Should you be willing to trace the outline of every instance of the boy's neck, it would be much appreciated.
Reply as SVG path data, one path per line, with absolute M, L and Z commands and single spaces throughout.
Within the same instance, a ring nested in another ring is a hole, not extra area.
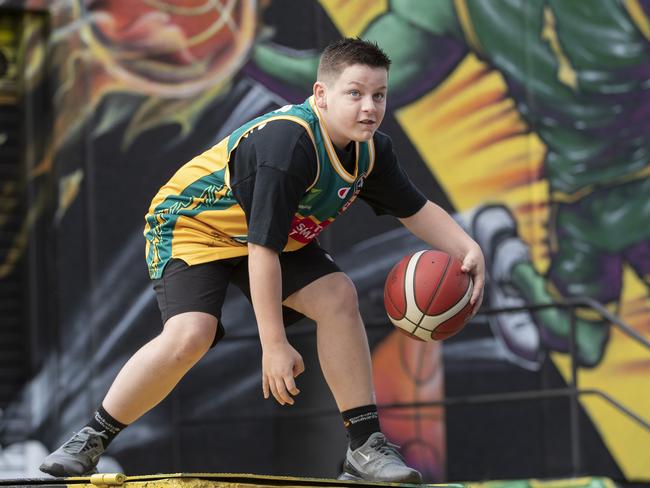
M 339 156 L 344 155 L 348 153 L 352 150 L 354 146 L 353 141 L 349 141 L 348 144 L 343 147 L 337 146 L 339 145 L 334 144 L 335 149 Z
M 335 137 L 333 137 L 331 126 L 328 122 L 327 117 L 327 111 L 322 109 L 321 111 L 322 122 L 326 130 L 327 135 L 334 146 L 338 150 L 344 151 L 347 146 L 353 141 L 349 139 L 339 140 L 335 140 Z
M 344 144 L 345 145 L 338 144 L 333 141 L 332 142 L 337 151 L 344 152 L 345 152 L 349 151 L 353 142 L 351 140 Z

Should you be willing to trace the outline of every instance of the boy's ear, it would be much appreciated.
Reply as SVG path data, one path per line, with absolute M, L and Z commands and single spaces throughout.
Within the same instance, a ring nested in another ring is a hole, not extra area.
M 315 81 L 313 88 L 313 91 L 315 102 L 318 108 L 323 109 L 327 108 L 327 99 L 326 94 L 327 90 L 325 84 L 319 81 Z

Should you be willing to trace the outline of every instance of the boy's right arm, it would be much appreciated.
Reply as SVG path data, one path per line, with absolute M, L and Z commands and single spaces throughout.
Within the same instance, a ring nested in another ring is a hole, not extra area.
M 253 131 L 241 141 L 230 164 L 232 192 L 245 213 L 248 229 L 249 270 L 251 297 L 258 325 L 263 352 L 262 369 L 263 391 L 266 399 L 271 393 L 280 404 L 294 404 L 292 396 L 298 394 L 294 378 L 304 371 L 302 356 L 287 342 L 282 315 L 282 285 L 279 255 L 286 245 L 291 223 L 302 197 L 317 175 L 318 169 L 317 157 L 309 136 L 301 125 L 289 120 L 274 120 Z
M 286 336 L 282 315 L 282 291 L 281 270 L 277 252 L 267 247 L 249 243 L 249 273 L 251 297 L 257 321 L 263 353 L 262 368 L 263 392 L 265 398 L 269 398 L 269 391 L 281 405 L 288 404 L 293 405 L 294 401 L 291 395 L 296 395 L 300 392 L 296 386 L 294 378 L 304 371 L 304 364 L 301 356 L 289 343 Z

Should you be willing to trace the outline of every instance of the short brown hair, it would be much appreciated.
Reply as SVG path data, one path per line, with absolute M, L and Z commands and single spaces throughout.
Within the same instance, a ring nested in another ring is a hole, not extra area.
M 347 67 L 354 64 L 359 64 L 369 66 L 375 68 L 385 68 L 388 72 L 391 62 L 390 58 L 387 55 L 375 42 L 368 41 L 358 38 L 344 38 L 334 42 L 327 46 L 321 55 L 317 74 L 318 80 L 322 80 L 326 78 L 337 77 Z

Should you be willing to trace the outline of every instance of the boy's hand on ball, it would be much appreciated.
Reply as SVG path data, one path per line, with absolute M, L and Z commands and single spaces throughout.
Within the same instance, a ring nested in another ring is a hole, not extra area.
M 478 311 L 481 305 L 483 297 L 483 292 L 485 280 L 485 264 L 484 257 L 481 250 L 478 245 L 471 248 L 469 252 L 465 256 L 462 261 L 461 271 L 468 273 L 472 276 L 473 286 L 473 292 L 469 302 L 473 305 L 471 316 L 473 317 Z
M 296 387 L 295 378 L 304 371 L 304 363 L 300 354 L 286 341 L 263 347 L 262 372 L 263 386 L 263 394 L 265 399 L 269 399 L 270 393 L 282 405 L 286 404 L 293 405 L 295 400 L 291 397 L 298 395 L 301 391 Z
M 415 339 L 425 341 L 444 340 L 461 331 L 471 317 L 474 307 L 470 301 L 474 292 L 471 273 L 463 271 L 463 262 L 443 251 L 431 250 L 422 250 L 405 256 L 392 268 L 387 277 L 384 289 L 384 303 L 388 317 L 398 330 L 405 333 Z

